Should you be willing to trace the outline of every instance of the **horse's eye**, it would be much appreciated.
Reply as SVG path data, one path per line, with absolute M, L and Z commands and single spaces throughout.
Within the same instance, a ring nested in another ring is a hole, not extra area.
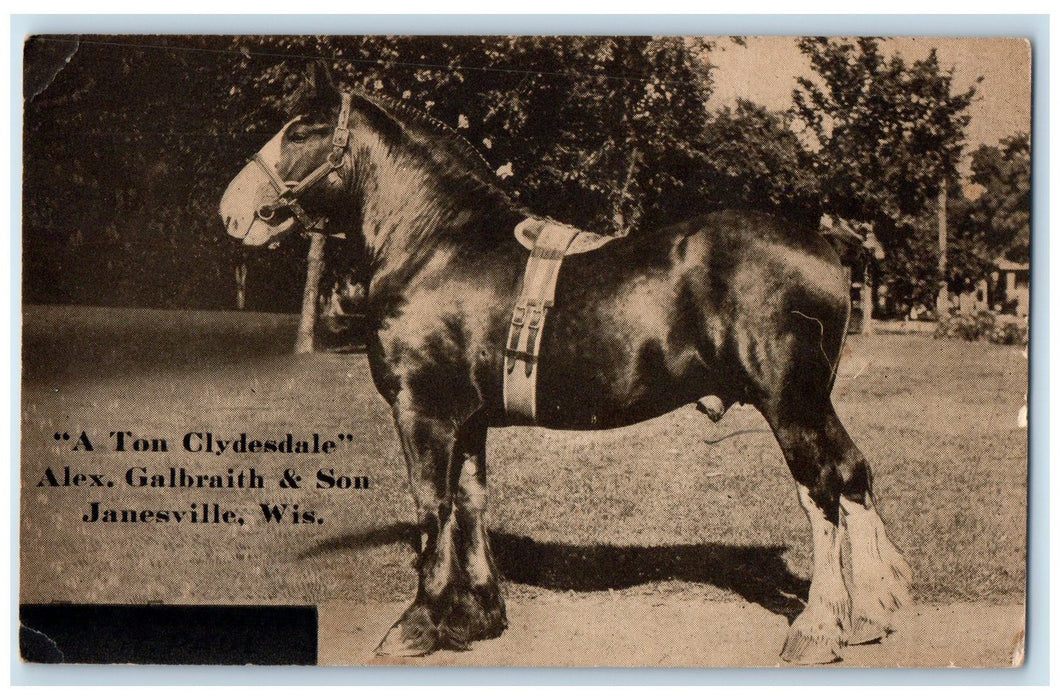
M 306 141 L 309 136 L 309 131 L 305 129 L 294 129 L 288 132 L 288 136 L 289 140 L 296 143 L 300 143 Z

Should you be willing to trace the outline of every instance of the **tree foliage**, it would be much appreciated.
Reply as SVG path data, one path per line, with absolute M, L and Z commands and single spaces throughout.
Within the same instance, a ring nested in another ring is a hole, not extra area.
M 227 306 L 233 297 L 232 264 L 242 252 L 226 238 L 215 213 L 220 196 L 233 173 L 288 119 L 288 102 L 311 59 L 327 57 L 341 83 L 402 100 L 460 131 L 483 155 L 521 203 L 538 212 L 603 232 L 636 231 L 665 219 L 676 203 L 695 203 L 686 176 L 698 163 L 695 143 L 706 119 L 710 84 L 705 41 L 666 37 L 122 37 L 66 37 L 77 48 L 40 95 L 29 96 L 25 109 L 25 260 L 26 300 L 173 306 Z M 252 305 L 288 308 L 296 304 L 300 259 L 294 254 L 254 258 L 249 276 Z M 36 71 L 49 37 L 26 44 L 27 70 Z M 275 292 L 253 288 L 264 276 L 274 282 Z M 274 305 L 273 298 L 291 299 L 289 304 Z
M 641 232 L 707 210 L 727 207 L 762 208 L 813 225 L 822 207 L 830 213 L 875 223 L 888 252 L 884 273 L 897 289 L 913 278 L 935 285 L 932 202 L 944 174 L 953 186 L 972 90 L 952 95 L 952 77 L 933 56 L 912 63 L 884 54 L 876 40 L 805 39 L 800 43 L 816 74 L 800 81 L 792 114 L 776 113 L 746 101 L 711 111 L 710 41 L 669 37 L 522 37 L 100 36 L 30 38 L 25 47 L 27 82 L 40 86 L 25 101 L 23 221 L 25 299 L 30 301 L 167 306 L 231 307 L 234 297 L 233 266 L 247 253 L 226 236 L 215 211 L 222 192 L 239 167 L 290 117 L 289 103 L 310 60 L 327 58 L 339 83 L 403 101 L 455 129 L 482 154 L 517 201 L 533 211 L 601 232 Z M 1025 257 L 1029 238 L 1029 145 L 1024 134 L 973 154 L 973 178 L 984 194 L 966 207 L 957 190 L 951 193 L 952 262 L 958 275 L 997 251 Z M 252 307 L 296 310 L 304 271 L 304 243 L 250 259 L 248 299 Z
M 815 76 L 800 78 L 793 94 L 793 111 L 817 146 L 815 168 L 821 187 L 824 211 L 872 224 L 887 253 L 879 269 L 884 283 L 907 303 L 929 303 L 939 284 L 936 198 L 945 182 L 953 195 L 947 222 L 964 217 L 966 209 L 960 199 L 958 165 L 964 144 L 964 132 L 969 120 L 967 110 L 975 95 L 975 85 L 962 92 L 953 92 L 953 71 L 942 68 L 933 49 L 925 59 L 908 62 L 898 53 L 888 57 L 876 38 L 860 38 L 853 41 L 820 37 L 800 39 L 799 48 L 810 60 Z M 968 272 L 973 261 L 961 251 L 958 275 Z
M 794 110 L 819 146 L 816 169 L 820 179 L 825 210 L 843 217 L 871 222 L 917 215 L 938 192 L 944 177 L 954 180 L 968 121 L 967 109 L 975 94 L 974 86 L 961 93 L 952 92 L 952 71 L 943 70 L 933 49 L 925 59 L 909 63 L 899 54 L 886 57 L 877 39 L 865 38 L 849 41 L 831 38 L 806 38 L 799 41 L 800 50 L 810 59 L 816 78 L 798 78 L 798 88 L 793 92 Z
M 980 238 L 985 255 L 994 256 L 1003 255 L 1015 262 L 1027 262 L 1029 258 L 1030 240 L 1031 183 L 1031 153 L 1029 135 L 1024 132 L 1001 140 L 999 146 L 981 146 L 972 153 L 971 182 L 984 189 L 972 207 L 967 225 L 969 233 Z
M 237 248 L 226 240 L 216 220 L 216 207 L 226 182 L 256 145 L 256 139 L 233 129 L 227 100 L 232 62 L 225 50 L 229 40 L 220 37 L 66 38 L 74 48 L 67 62 L 56 64 L 54 78 L 37 95 L 28 95 L 25 105 L 23 210 L 27 300 L 159 306 L 217 306 L 231 303 L 230 262 Z M 25 46 L 27 65 L 33 65 L 36 53 L 53 38 L 31 38 Z
M 734 107 L 723 107 L 714 113 L 706 124 L 700 146 L 702 163 L 699 169 L 697 193 L 701 198 L 701 205 L 711 209 L 730 208 L 748 208 L 780 213 L 789 218 L 815 226 L 820 217 L 820 187 L 814 168 L 813 154 L 809 152 L 788 124 L 788 116 L 741 98 Z
M 930 200 L 916 216 L 904 217 L 897 224 L 885 220 L 877 229 L 877 235 L 886 240 L 902 242 L 888 248 L 879 270 L 880 282 L 887 285 L 888 293 L 899 305 L 910 306 L 920 303 L 933 308 L 939 288 L 938 205 L 936 200 Z M 968 224 L 973 202 L 965 197 L 961 183 L 954 180 L 948 184 L 947 211 L 947 288 L 952 292 L 970 291 L 979 280 L 990 274 L 993 257 L 984 253 L 980 239 L 971 233 Z

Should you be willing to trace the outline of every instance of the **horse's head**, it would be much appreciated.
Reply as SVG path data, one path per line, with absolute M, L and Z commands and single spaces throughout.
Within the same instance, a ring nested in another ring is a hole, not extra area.
M 316 63 L 296 102 L 297 116 L 286 124 L 254 157 L 230 183 L 221 200 L 220 213 L 229 234 L 249 245 L 277 244 L 282 237 L 296 228 L 312 229 L 321 224 L 320 215 L 328 201 L 343 189 L 343 178 L 351 167 L 348 149 L 351 96 L 342 94 L 336 89 L 326 68 Z

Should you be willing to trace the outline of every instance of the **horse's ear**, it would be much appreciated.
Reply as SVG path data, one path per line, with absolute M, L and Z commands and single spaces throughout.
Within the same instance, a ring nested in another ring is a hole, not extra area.
M 318 59 L 313 62 L 311 67 L 312 75 L 311 79 L 316 88 L 317 99 L 330 103 L 333 102 L 337 104 L 341 102 L 341 94 L 334 81 L 329 65 L 322 59 Z
M 389 117 L 389 115 L 382 107 L 362 93 L 358 89 L 354 89 L 351 93 L 351 102 L 355 107 L 372 112 L 380 112 Z
M 311 113 L 325 112 L 341 103 L 341 93 L 333 81 L 329 67 L 321 58 L 308 65 L 303 81 L 296 94 L 293 101 L 294 111 Z

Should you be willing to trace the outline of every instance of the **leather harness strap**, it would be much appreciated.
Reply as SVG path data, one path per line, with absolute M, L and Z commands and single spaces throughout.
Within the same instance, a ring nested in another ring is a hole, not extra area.
M 572 242 L 580 233 L 577 229 L 549 222 L 540 232 L 531 251 L 524 275 L 522 288 L 514 309 L 506 346 L 503 382 L 503 396 L 506 415 L 511 419 L 534 422 L 536 418 L 536 391 L 540 346 L 547 314 L 554 304 L 555 290 L 561 263 Z

